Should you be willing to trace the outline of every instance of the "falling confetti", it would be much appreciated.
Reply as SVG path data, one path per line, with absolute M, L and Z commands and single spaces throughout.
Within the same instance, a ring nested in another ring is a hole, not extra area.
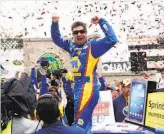
M 93 34 L 93 33 L 97 27 L 98 32 L 102 32 L 99 26 L 95 26 L 90 24 L 90 19 L 95 13 L 100 14 L 100 17 L 107 19 L 108 21 L 113 27 L 119 40 L 116 46 L 113 47 L 114 52 L 108 53 L 109 60 L 118 61 L 127 59 L 123 58 L 122 55 L 126 56 L 130 51 L 124 50 L 130 48 L 137 52 L 141 52 L 141 51 L 146 49 L 151 50 L 150 55 L 156 49 L 164 49 L 162 46 L 163 43 L 158 41 L 154 43 L 160 43 L 161 45 L 156 46 L 151 43 L 144 48 L 139 46 L 143 45 L 143 42 L 137 42 L 138 47 L 133 47 L 126 45 L 129 44 L 126 39 L 134 38 L 138 38 L 138 40 L 142 40 L 146 37 L 162 36 L 164 35 L 164 18 L 163 20 L 164 12 L 164 3 L 159 0 L 150 1 L 152 0 L 142 1 L 119 1 L 119 2 L 115 0 L 107 2 L 99 1 L 81 1 L 80 5 L 78 1 L 71 1 L 68 5 L 67 1 L 63 2 L 57 0 L 52 2 L 44 1 L 39 2 L 37 1 L 33 2 L 33 4 L 28 4 L 31 2 L 26 2 L 23 7 L 19 7 L 19 4 L 15 5 L 11 3 L 11 7 L 5 6 L 6 1 L 2 2 L 1 19 L 3 26 L 4 27 L 0 27 L 1 32 L 0 36 L 1 38 L 12 37 L 16 37 L 20 38 L 25 36 L 28 38 L 38 37 L 43 38 L 50 38 L 50 33 L 49 28 L 51 24 L 50 15 L 55 11 L 60 10 L 60 15 L 61 19 L 60 24 L 62 36 L 72 38 L 72 34 L 70 30 L 71 23 L 77 20 L 81 20 L 87 22 L 88 34 Z M 9 7 L 6 9 L 4 8 Z M 26 28 L 23 27 L 26 26 Z
M 42 12 L 41 15 L 45 14 L 47 12 Z

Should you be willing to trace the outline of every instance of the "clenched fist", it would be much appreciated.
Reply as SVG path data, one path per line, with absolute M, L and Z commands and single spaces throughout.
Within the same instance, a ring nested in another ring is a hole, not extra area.
M 59 18 L 61 17 L 58 16 L 52 16 L 52 21 L 55 22 L 59 22 Z
M 91 21 L 92 24 L 98 24 L 98 23 L 100 19 L 98 16 L 96 16 L 92 18 Z

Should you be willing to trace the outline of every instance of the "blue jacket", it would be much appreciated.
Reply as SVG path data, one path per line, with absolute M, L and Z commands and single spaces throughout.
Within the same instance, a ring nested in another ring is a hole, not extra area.
M 92 54 L 94 58 L 98 58 L 99 57 L 109 50 L 109 49 L 117 43 L 117 38 L 112 28 L 105 19 L 101 18 L 99 22 L 99 24 L 105 35 L 105 37 L 99 40 L 93 40 L 91 41 L 92 47 L 91 46 L 92 52 Z M 72 40 L 63 40 L 63 38 L 61 34 L 60 35 L 59 27 L 58 23 L 52 23 L 51 28 L 51 35 L 52 39 L 56 45 L 57 45 L 62 48 L 69 53 L 72 54 L 72 53 L 71 49 L 76 45 L 75 43 L 73 44 Z
M 62 76 L 63 87 L 66 94 L 67 95 L 72 99 L 74 98 L 74 93 L 73 89 L 71 85 L 72 85 L 71 81 L 65 79 L 67 78 L 63 77 Z
M 31 73 L 30 77 L 31 81 L 30 87 L 35 91 L 34 86 L 35 85 L 37 89 L 38 87 L 38 83 L 36 75 L 36 71 L 35 68 L 31 68 Z M 49 90 L 49 89 L 47 85 L 46 79 L 46 75 L 42 75 L 41 80 L 41 86 L 40 91 L 40 95 L 42 95 L 50 91 Z
M 31 72 L 30 77 L 31 81 L 31 85 L 30 85 L 33 90 L 35 91 L 34 86 L 35 85 L 37 89 L 38 87 L 38 83 L 36 75 L 36 71 L 35 68 L 31 68 Z
M 49 89 L 47 85 L 46 78 L 47 78 L 46 75 L 42 75 L 41 80 L 41 85 L 40 92 L 40 96 L 44 94 L 49 92 Z
M 79 45 L 74 42 L 71 40 L 64 40 L 60 33 L 59 28 L 59 24 L 57 23 L 52 23 L 51 28 L 51 34 L 53 42 L 58 46 L 62 48 L 69 53 L 71 57 L 72 71 L 72 72 L 74 76 L 74 97 L 75 95 L 74 102 L 74 115 L 75 119 L 73 125 L 76 126 L 84 128 L 89 134 L 92 127 L 92 114 L 93 110 L 97 103 L 99 98 L 99 88 L 98 84 L 97 73 L 96 71 L 99 58 L 101 56 L 117 43 L 117 39 L 115 34 L 112 28 L 108 23 L 106 20 L 101 18 L 99 22 L 99 24 L 105 36 L 104 38 L 98 40 L 92 39 L 94 40 L 87 41 L 83 44 Z M 82 122 L 79 123 L 81 117 Z
M 98 59 L 101 56 L 105 53 L 113 46 L 117 43 L 117 39 L 115 34 L 111 26 L 110 26 L 106 20 L 101 18 L 99 22 L 99 24 L 101 28 L 105 35 L 105 37 L 101 39 L 97 40 L 93 40 L 85 42 L 83 45 L 78 45 L 74 42 L 71 40 L 64 40 L 61 34 L 60 35 L 59 24 L 57 23 L 52 23 L 51 28 L 51 36 L 54 43 L 58 46 L 62 48 L 69 53 L 71 57 L 72 71 L 74 74 L 74 76 L 88 76 L 92 79 L 91 77 L 95 77 L 96 76 L 95 71 L 97 67 Z M 75 77 L 75 83 L 77 82 Z M 92 82 L 92 80 L 90 80 L 88 81 Z M 85 80 L 83 82 L 88 80 L 86 80 L 84 77 Z M 83 78 L 81 79 L 80 77 L 81 81 Z
M 126 101 L 123 95 L 124 94 L 121 94 L 113 100 L 113 106 L 114 110 L 115 120 L 117 122 L 122 122 L 125 118 L 126 116 L 124 115 L 127 115 L 127 110 L 125 109 L 127 105 Z
M 56 122 L 50 125 L 44 125 L 43 128 L 36 132 L 36 134 L 85 134 L 85 133 L 84 129 L 78 127 L 64 126 L 61 121 L 56 121 Z

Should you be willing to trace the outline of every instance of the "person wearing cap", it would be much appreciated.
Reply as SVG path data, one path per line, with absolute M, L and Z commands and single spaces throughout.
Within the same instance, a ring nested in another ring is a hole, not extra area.
M 130 87 L 131 81 L 128 79 L 124 79 L 122 82 L 122 89 L 121 87 L 122 93 L 120 95 L 113 100 L 113 104 L 115 119 L 116 122 L 122 122 L 125 118 L 127 115 L 128 110 L 127 109 L 128 104 L 128 100 L 130 93 Z

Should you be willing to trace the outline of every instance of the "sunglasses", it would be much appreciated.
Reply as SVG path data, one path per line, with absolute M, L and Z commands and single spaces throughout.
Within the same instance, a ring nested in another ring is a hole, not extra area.
M 80 32 L 82 34 L 87 32 L 84 30 L 77 30 L 72 32 L 74 33 L 72 34 L 78 34 Z

